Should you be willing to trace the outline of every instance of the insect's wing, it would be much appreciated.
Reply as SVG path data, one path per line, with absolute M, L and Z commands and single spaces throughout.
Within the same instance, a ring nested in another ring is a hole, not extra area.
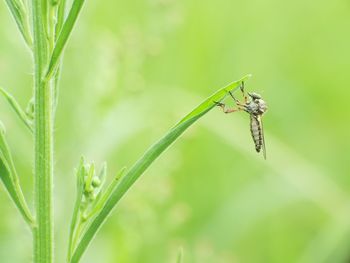
M 262 145 L 263 154 L 265 161 L 266 159 L 266 149 L 265 144 L 264 131 L 263 124 L 261 116 L 260 115 L 259 120 L 261 128 Z

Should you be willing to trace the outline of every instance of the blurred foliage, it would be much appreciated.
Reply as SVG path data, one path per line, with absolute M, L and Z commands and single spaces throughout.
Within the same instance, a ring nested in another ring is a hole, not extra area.
M 64 262 L 68 232 L 75 194 L 74 170 L 82 153 L 99 165 L 106 159 L 110 171 L 116 172 L 125 165 L 130 166 L 146 148 L 192 108 L 218 88 L 248 73 L 254 74 L 245 87 L 261 94 L 270 106 L 264 120 L 267 154 L 267 161 L 255 153 L 249 132 L 249 118 L 243 113 L 224 115 L 219 109 L 208 114 L 151 167 L 124 199 L 96 237 L 82 262 L 176 262 L 179 248 L 183 248 L 183 262 L 276 262 L 348 262 L 350 257 L 348 243 L 350 239 L 350 165 L 349 114 L 348 105 L 350 74 L 350 34 L 350 2 L 346 0 L 324 1 L 273 1 L 191 1 L 157 0 L 107 1 L 88 1 L 66 51 L 61 84 L 56 130 L 56 153 L 55 202 L 57 262 Z M 15 96 L 23 107 L 32 94 L 31 59 L 5 6 L 0 4 L 0 84 Z M 31 238 L 28 230 L 2 187 L 0 191 L 0 257 L 2 263 L 29 262 L 31 258 Z M 32 144 L 30 135 L 2 98 L 0 118 L 6 126 L 7 135 L 26 196 L 32 197 Z

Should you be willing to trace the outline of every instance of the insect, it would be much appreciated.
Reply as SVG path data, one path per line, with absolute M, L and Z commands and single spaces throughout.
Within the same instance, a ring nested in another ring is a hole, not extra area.
M 229 93 L 235 102 L 238 108 L 226 108 L 226 105 L 224 103 L 213 101 L 216 105 L 222 108 L 224 113 L 230 113 L 244 110 L 243 111 L 247 112 L 250 116 L 250 129 L 251 133 L 255 146 L 256 151 L 259 152 L 262 150 L 263 152 L 264 159 L 266 159 L 266 151 L 264 135 L 262 119 L 262 115 L 267 111 L 267 106 L 265 102 L 259 94 L 255 93 L 247 93 L 249 97 L 248 99 L 244 89 L 244 82 L 241 83 L 240 89 L 243 95 L 244 103 L 241 102 L 234 97 L 231 91 Z

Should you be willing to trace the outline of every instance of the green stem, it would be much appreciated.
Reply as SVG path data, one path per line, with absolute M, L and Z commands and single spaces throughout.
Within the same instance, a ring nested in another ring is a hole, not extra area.
M 68 254 L 67 262 L 69 263 L 71 259 L 73 251 L 77 244 L 79 239 L 81 236 L 82 231 L 84 226 L 86 222 L 85 219 L 84 221 L 81 215 L 80 216 L 77 227 L 76 228 L 72 237 L 72 240 L 70 240 L 70 244 Z
M 48 58 L 48 42 L 46 38 L 47 22 L 47 18 L 43 13 L 43 0 L 32 0 L 33 20 L 34 44 L 34 57 L 35 109 L 34 126 L 35 156 L 35 202 L 37 222 L 37 226 L 34 230 L 34 263 L 53 263 L 53 217 L 52 194 L 53 160 L 53 131 L 52 94 L 51 80 L 43 81 L 43 74 L 44 70 L 47 66 Z
M 36 88 L 35 101 L 36 99 L 35 108 L 35 199 L 37 219 L 38 226 L 34 234 L 34 244 L 35 254 L 34 258 L 36 263 L 49 263 L 53 261 L 53 218 L 52 195 L 53 160 L 53 142 L 52 101 L 51 86 L 49 83 L 41 82 Z

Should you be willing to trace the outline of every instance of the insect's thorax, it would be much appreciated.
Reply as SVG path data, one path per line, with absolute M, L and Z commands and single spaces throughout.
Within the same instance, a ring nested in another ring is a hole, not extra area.
M 264 100 L 260 99 L 255 99 L 248 101 L 245 105 L 245 109 L 249 114 L 258 115 L 263 115 L 267 110 L 267 106 Z

